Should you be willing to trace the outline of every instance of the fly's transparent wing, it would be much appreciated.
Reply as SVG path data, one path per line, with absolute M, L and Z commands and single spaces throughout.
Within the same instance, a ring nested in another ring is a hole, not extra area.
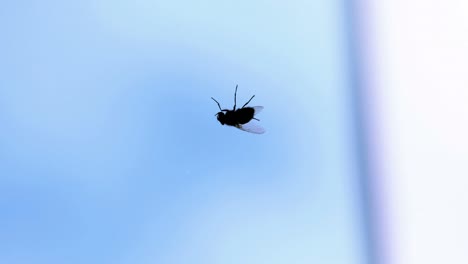
M 262 111 L 264 107 L 262 106 L 256 106 L 252 107 L 254 110 L 254 116 L 261 112 Z
M 261 134 L 265 133 L 265 129 L 254 122 L 251 121 L 251 122 L 241 125 L 237 125 L 236 127 L 244 131 L 257 134 Z

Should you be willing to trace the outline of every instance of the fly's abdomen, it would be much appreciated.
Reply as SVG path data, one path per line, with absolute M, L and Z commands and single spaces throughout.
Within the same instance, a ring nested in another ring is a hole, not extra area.
M 238 109 L 235 113 L 237 118 L 237 122 L 240 124 L 245 124 L 252 120 L 252 119 L 254 116 L 255 111 L 254 109 L 250 107 L 245 107 L 247 108 Z

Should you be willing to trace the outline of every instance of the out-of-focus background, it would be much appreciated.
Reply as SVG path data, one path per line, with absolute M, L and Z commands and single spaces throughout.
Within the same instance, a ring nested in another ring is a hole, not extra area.
M 340 1 L 120 1 L 12 1 L 4 3 L 1 9 L 0 174 L 0 263 L 272 263 L 362 263 L 366 252 L 363 238 L 354 151 L 349 95 L 345 25 Z M 258 117 L 267 134 L 257 135 L 221 126 L 214 116 L 219 110 L 210 97 L 214 97 L 226 108 L 232 108 L 236 83 L 238 104 L 242 105 L 255 93 L 251 105 L 264 105 L 264 111 Z
M 466 178 L 468 174 L 467 106 L 468 56 L 468 5 L 461 1 L 335 1 L 112 1 L 6 1 L 0 10 L 0 233 L 0 263 L 414 263 L 466 263 L 468 246 Z M 267 132 L 259 136 L 220 125 L 213 116 L 219 109 L 210 97 L 216 98 L 224 108 L 232 108 L 235 84 L 239 84 L 238 106 L 255 94 L 252 104 L 266 107 L 258 117 Z

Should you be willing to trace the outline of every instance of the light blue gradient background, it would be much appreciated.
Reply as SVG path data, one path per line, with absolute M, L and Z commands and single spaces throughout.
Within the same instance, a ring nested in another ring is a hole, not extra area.
M 351 116 L 342 1 L 109 1 L 20 1 L 2 1 L 0 15 L 0 263 L 201 263 L 363 263 L 365 254 L 361 223 Z M 216 98 L 225 108 L 232 108 L 234 87 L 239 83 L 238 102 L 242 104 L 256 93 L 251 105 L 263 105 L 266 109 L 258 116 L 267 131 L 265 135 L 256 135 L 220 125 L 213 115 L 219 110 L 210 97 Z

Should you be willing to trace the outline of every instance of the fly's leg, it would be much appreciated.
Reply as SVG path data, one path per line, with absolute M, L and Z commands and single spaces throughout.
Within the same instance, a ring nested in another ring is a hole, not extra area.
M 236 85 L 235 92 L 234 100 L 234 104 L 233 111 L 237 110 L 236 109 L 236 97 L 238 85 Z
M 217 104 L 220 110 L 223 111 L 220 106 L 219 102 L 217 101 L 212 97 L 210 98 L 215 101 Z
M 254 95 L 241 107 L 243 108 L 256 96 Z

